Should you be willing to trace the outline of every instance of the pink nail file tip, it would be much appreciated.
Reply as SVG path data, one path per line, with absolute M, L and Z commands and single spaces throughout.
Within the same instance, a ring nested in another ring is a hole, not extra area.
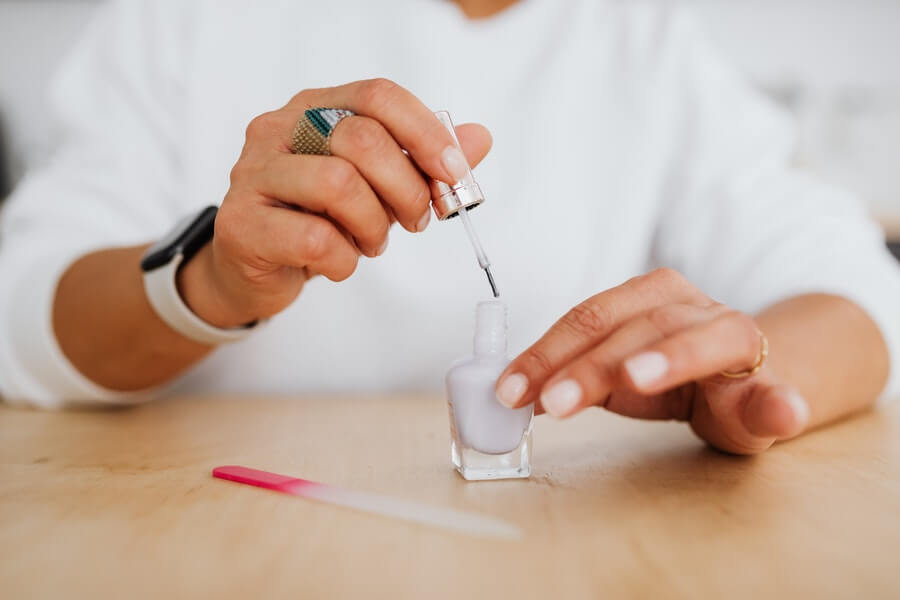
M 521 529 L 511 524 L 489 516 L 448 508 L 439 507 L 387 496 L 343 489 L 321 483 L 240 466 L 220 466 L 211 471 L 214 477 L 263 488 L 375 514 L 485 537 L 515 539 L 521 537 Z

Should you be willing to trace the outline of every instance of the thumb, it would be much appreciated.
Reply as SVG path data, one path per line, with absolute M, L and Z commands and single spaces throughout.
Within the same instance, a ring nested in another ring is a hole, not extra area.
M 810 418 L 810 409 L 805 399 L 794 388 L 784 385 L 759 384 L 746 399 L 741 410 L 740 419 L 748 431 L 755 436 L 782 439 L 792 438 L 800 434 L 808 425 Z
M 469 163 L 472 168 L 479 164 L 489 151 L 492 145 L 492 138 L 490 133 L 487 128 L 479 124 L 473 123 L 462 124 L 456 127 L 456 134 L 463 151 Z

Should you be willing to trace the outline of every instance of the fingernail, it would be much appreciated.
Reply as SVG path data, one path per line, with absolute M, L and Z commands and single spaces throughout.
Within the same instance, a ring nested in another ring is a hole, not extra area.
M 465 158 L 461 151 L 456 146 L 448 146 L 442 151 L 441 158 L 443 167 L 452 178 L 454 183 L 458 182 L 466 175 L 468 166 Z
M 528 380 L 524 375 L 516 373 L 508 376 L 501 382 L 497 389 L 496 393 L 497 397 L 501 404 L 510 408 L 514 407 L 526 392 L 528 385 Z
M 429 208 L 423 215 L 419 220 L 416 225 L 416 231 L 421 232 L 425 230 L 428 225 L 430 221 L 431 216 L 431 212 Z
M 580 385 L 575 380 L 567 379 L 555 384 L 541 394 L 541 403 L 546 412 L 552 416 L 557 417 L 565 416 L 572 412 L 580 402 L 582 397 L 582 390 Z
M 624 366 L 633 382 L 639 387 L 646 387 L 652 384 L 661 378 L 668 371 L 669 365 L 668 361 L 665 355 L 659 352 L 646 352 L 637 355 L 625 361 Z
M 389 242 L 389 237 L 386 237 L 384 241 L 377 251 L 377 252 L 376 256 L 381 256 L 386 250 L 388 246 Z
M 808 424 L 810 417 L 810 411 L 809 406 L 805 399 L 800 394 L 795 392 L 791 392 L 784 397 L 793 412 L 796 420 L 801 426 L 805 426 Z

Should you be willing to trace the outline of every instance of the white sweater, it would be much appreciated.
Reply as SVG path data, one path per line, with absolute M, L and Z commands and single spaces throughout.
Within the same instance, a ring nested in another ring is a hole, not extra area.
M 451 2 L 431 0 L 296 2 L 225 0 L 121 0 L 108 7 L 66 61 L 53 92 L 62 134 L 53 164 L 29 175 L 6 203 L 0 237 L 0 393 L 6 400 L 49 407 L 84 401 L 123 402 L 175 392 L 295 393 L 317 391 L 391 391 L 437 389 L 450 362 L 470 351 L 474 305 L 489 292 L 458 221 L 434 222 L 424 234 L 409 234 L 395 227 L 386 256 L 362 262 L 352 278 L 338 285 L 318 277 L 306 287 L 297 302 L 247 341 L 221 348 L 173 385 L 136 398 L 102 389 L 78 373 L 60 351 L 51 328 L 51 304 L 58 277 L 75 258 L 91 249 L 144 243 L 160 237 L 185 213 L 222 200 L 250 118 L 284 104 L 296 91 L 377 76 L 395 79 L 434 109 L 449 109 L 457 122 L 478 121 L 490 127 L 496 144 L 476 173 L 488 200 L 472 213 L 511 311 L 511 351 L 524 349 L 570 307 L 589 296 L 660 264 L 676 268 L 712 297 L 750 314 L 791 295 L 825 291 L 855 300 L 877 322 L 889 344 L 894 368 L 888 394 L 900 392 L 900 270 L 884 249 L 881 233 L 856 200 L 790 166 L 791 130 L 784 116 L 757 94 L 704 41 L 687 18 L 664 7 L 634 2 L 526 0 L 492 19 L 469 22 Z

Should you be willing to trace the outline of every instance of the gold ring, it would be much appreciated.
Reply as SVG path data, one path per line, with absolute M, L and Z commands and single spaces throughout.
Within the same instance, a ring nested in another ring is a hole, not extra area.
M 760 331 L 758 331 L 760 342 L 760 349 L 755 362 L 751 367 L 743 371 L 737 372 L 721 371 L 720 374 L 726 378 L 737 379 L 747 378 L 757 373 L 763 366 L 768 356 L 769 347 L 767 337 Z

